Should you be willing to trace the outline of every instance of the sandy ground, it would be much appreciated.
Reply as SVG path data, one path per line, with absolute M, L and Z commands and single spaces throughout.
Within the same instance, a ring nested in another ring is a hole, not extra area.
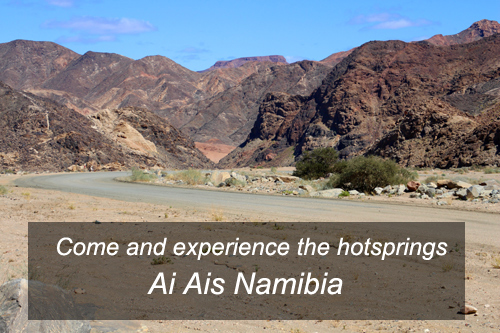
M 195 142 L 196 148 L 200 150 L 206 157 L 215 163 L 218 163 L 221 159 L 227 155 L 237 147 L 228 145 L 218 142 L 212 140 L 204 143 L 200 142 Z
M 0 175 L 0 184 L 6 185 L 10 193 L 0 197 L 0 282 L 27 276 L 27 221 L 163 221 L 237 221 L 251 221 L 256 217 L 248 216 L 228 215 L 215 209 L 209 212 L 158 205 L 139 203 L 134 204 L 113 200 L 53 191 L 20 188 L 9 185 L 16 176 L 8 176 Z M 478 309 L 477 315 L 469 315 L 462 321 L 144 321 L 150 332 L 192 332 L 196 331 L 249 332 L 261 331 L 284 332 L 369 332 L 373 331 L 390 332 L 500 332 L 500 269 L 493 268 L 494 258 L 500 258 L 500 243 L 496 246 L 486 246 L 479 242 L 473 243 L 468 241 L 466 251 L 466 301 Z

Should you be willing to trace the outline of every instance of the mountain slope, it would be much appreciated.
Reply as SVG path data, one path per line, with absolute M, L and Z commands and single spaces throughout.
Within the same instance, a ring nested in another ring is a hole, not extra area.
M 122 167 L 140 166 L 187 167 L 193 165 L 200 167 L 210 166 L 210 162 L 198 151 L 194 148 L 194 143 L 169 125 L 166 121 L 145 110 L 126 110 L 108 111 L 112 113 L 124 113 L 128 115 L 118 123 L 122 130 L 118 135 L 125 141 L 116 140 L 99 129 L 96 122 L 76 112 L 54 102 L 28 93 L 16 91 L 0 82 L 0 169 L 6 168 L 39 171 L 43 170 L 58 171 L 65 170 L 72 165 L 85 165 Z M 140 149 L 140 145 L 134 146 L 138 143 L 148 143 L 149 150 Z
M 236 85 L 211 98 L 180 108 L 176 112 L 164 115 L 175 125 L 179 127 L 197 142 L 205 142 L 212 139 L 217 139 L 228 145 L 239 145 L 246 137 L 250 131 L 257 116 L 259 105 L 268 92 L 286 92 L 294 94 L 308 94 L 318 86 L 329 71 L 329 67 L 315 62 L 303 61 L 286 66 L 261 67 L 257 72 L 249 76 Z
M 497 148 L 487 144 L 479 137 L 476 144 L 484 144 L 488 147 L 464 159 L 450 158 L 445 163 L 440 160 L 445 150 L 452 146 L 442 143 L 432 154 L 428 153 L 434 145 L 427 144 L 438 139 L 431 136 L 436 133 L 434 127 L 420 126 L 434 116 L 441 127 L 449 127 L 460 133 L 455 139 L 466 138 L 477 130 L 482 133 L 481 126 L 497 126 L 497 108 L 500 98 L 498 91 L 500 87 L 500 35 L 495 35 L 472 43 L 442 47 L 434 46 L 428 43 L 406 43 L 398 41 L 370 42 L 358 48 L 334 68 L 318 89 L 308 96 L 269 94 L 259 110 L 259 116 L 251 133 L 243 145 L 219 162 L 221 167 L 248 165 L 265 162 L 291 164 L 302 151 L 321 146 L 335 146 L 343 157 L 350 157 L 370 151 L 385 156 L 396 157 L 401 164 L 423 166 L 455 166 L 487 163 L 494 161 L 500 162 Z M 398 135 L 399 146 L 394 147 L 394 139 L 387 139 L 390 135 L 402 130 L 406 125 L 418 132 L 412 136 Z M 419 148 L 420 153 L 409 148 L 405 144 L 409 138 L 415 139 L 412 147 Z

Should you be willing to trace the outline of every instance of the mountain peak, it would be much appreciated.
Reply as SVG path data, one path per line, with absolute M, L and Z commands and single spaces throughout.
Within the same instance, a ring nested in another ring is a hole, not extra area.
M 460 44 L 468 43 L 476 41 L 482 38 L 491 36 L 495 34 L 500 33 L 500 24 L 496 21 L 489 20 L 483 19 L 472 24 L 468 29 L 464 30 L 457 34 L 444 36 L 441 34 L 436 35 L 427 40 L 426 41 L 434 45 L 439 46 L 444 46 Z
M 288 63 L 284 57 L 280 55 L 272 55 L 268 56 L 262 56 L 244 57 L 231 60 L 227 61 L 217 61 L 212 67 L 200 72 L 205 72 L 221 68 L 235 68 L 243 66 L 246 62 L 271 62 L 287 64 Z

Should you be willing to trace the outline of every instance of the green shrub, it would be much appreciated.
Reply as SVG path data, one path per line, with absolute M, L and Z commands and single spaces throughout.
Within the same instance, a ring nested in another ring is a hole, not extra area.
M 130 180 L 136 182 L 134 181 L 143 182 L 149 182 L 157 178 L 156 175 L 147 173 L 138 168 L 132 168 L 132 175 L 130 176 Z
M 341 162 L 334 168 L 337 173 L 330 178 L 328 185 L 330 188 L 339 187 L 348 190 L 355 189 L 361 192 L 371 192 L 377 187 L 383 187 L 390 185 L 402 184 L 414 179 L 416 179 L 416 175 L 408 170 L 401 167 L 392 160 L 385 160 L 379 157 L 371 156 L 367 157 L 359 156 L 350 160 Z
M 5 187 L 0 185 L 0 195 L 4 195 L 7 194 L 8 191 L 6 187 L 5 189 Z
M 270 171 L 274 174 L 277 172 L 277 168 L 275 167 L 271 167 Z
M 350 196 L 350 193 L 349 192 L 344 190 L 343 192 L 339 194 L 339 197 L 346 197 Z
M 334 168 L 338 160 L 338 153 L 334 148 L 331 147 L 319 148 L 312 151 L 305 151 L 301 158 L 296 164 L 296 169 L 292 175 L 307 179 L 316 179 L 327 176 L 330 173 L 334 172 Z

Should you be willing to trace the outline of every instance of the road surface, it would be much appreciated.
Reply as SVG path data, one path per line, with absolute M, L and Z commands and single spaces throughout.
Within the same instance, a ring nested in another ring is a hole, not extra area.
M 500 214 L 451 210 L 447 209 L 375 202 L 275 196 L 233 192 L 203 190 L 203 189 L 156 186 L 142 184 L 118 182 L 115 178 L 129 175 L 125 172 L 108 172 L 106 173 L 72 173 L 43 176 L 23 177 L 16 180 L 15 184 L 22 187 L 31 187 L 69 192 L 132 202 L 143 202 L 168 205 L 177 208 L 194 208 L 201 210 L 221 209 L 225 212 L 234 214 L 265 215 L 274 220 L 323 221 L 335 222 L 340 221 L 368 221 L 372 222 L 387 221 L 423 222 L 440 221 L 460 221 L 467 222 L 467 236 L 492 245 L 500 245 Z

